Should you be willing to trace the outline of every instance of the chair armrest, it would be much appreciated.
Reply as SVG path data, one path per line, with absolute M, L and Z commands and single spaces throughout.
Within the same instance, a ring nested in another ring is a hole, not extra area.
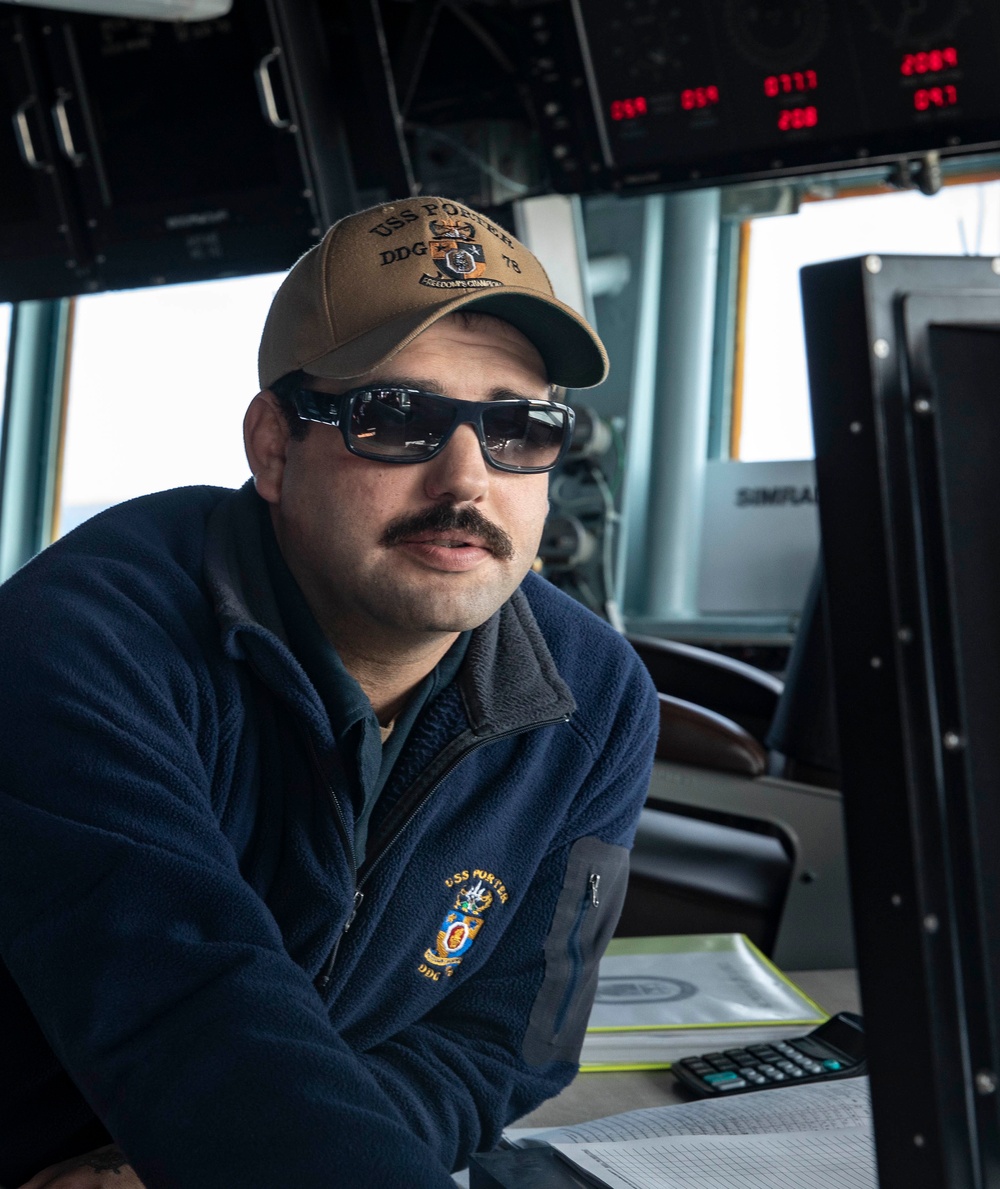
M 689 701 L 730 718 L 762 743 L 773 720 L 784 684 L 772 675 L 745 663 L 693 645 L 661 638 L 629 635 L 628 639 L 646 666 L 658 691 Z
M 762 775 L 767 769 L 767 755 L 762 746 L 740 725 L 722 715 L 676 697 L 659 693 L 660 727 L 656 753 L 658 759 L 754 777 Z

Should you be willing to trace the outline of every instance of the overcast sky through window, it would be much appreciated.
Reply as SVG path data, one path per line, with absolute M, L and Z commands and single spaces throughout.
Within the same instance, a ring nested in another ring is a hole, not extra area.
M 1000 255 L 1000 181 L 981 184 L 945 187 L 932 198 L 915 191 L 805 203 L 796 215 L 757 219 L 752 226 L 747 299 L 742 431 L 738 457 L 747 461 L 813 457 L 813 447 L 797 272 L 804 264 L 865 254 Z

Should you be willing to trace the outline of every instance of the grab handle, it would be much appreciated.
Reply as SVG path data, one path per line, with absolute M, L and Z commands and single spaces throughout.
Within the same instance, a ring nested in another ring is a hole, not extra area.
M 274 89 L 271 78 L 270 67 L 281 55 L 281 47 L 275 47 L 262 58 L 255 71 L 255 79 L 259 97 L 264 116 L 272 127 L 281 130 L 294 130 L 291 117 L 281 117 L 277 106 Z
M 52 109 L 52 114 L 60 146 L 63 153 L 74 166 L 81 166 L 85 160 L 85 155 L 76 150 L 65 105 L 72 97 L 71 93 L 60 88 L 58 92 L 58 98 Z
M 13 117 L 14 128 L 20 156 L 26 165 L 32 169 L 43 170 L 47 169 L 47 164 L 37 156 L 34 147 L 27 115 L 27 110 L 37 102 L 35 96 L 30 96 L 17 107 Z

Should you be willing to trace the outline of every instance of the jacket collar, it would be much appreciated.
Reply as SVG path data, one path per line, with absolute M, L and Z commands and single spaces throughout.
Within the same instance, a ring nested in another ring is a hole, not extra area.
M 220 624 L 224 649 L 231 658 L 248 662 L 262 680 L 314 729 L 320 738 L 330 741 L 329 722 L 319 696 L 291 651 L 264 559 L 259 499 L 250 480 L 244 487 L 221 500 L 213 512 L 208 525 L 204 563 L 205 576 Z M 457 681 L 471 729 L 477 737 L 513 732 L 570 716 L 575 709 L 574 697 L 560 676 L 523 591 L 519 588 L 501 608 L 474 632 Z

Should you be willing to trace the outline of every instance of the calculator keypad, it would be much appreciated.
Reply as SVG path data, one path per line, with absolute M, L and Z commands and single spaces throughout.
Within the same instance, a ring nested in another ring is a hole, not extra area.
M 843 1072 L 845 1064 L 831 1057 L 820 1057 L 785 1041 L 777 1041 L 770 1044 L 762 1044 L 684 1059 L 677 1064 L 713 1092 L 720 1093 L 793 1082 L 803 1079 L 813 1080 Z

